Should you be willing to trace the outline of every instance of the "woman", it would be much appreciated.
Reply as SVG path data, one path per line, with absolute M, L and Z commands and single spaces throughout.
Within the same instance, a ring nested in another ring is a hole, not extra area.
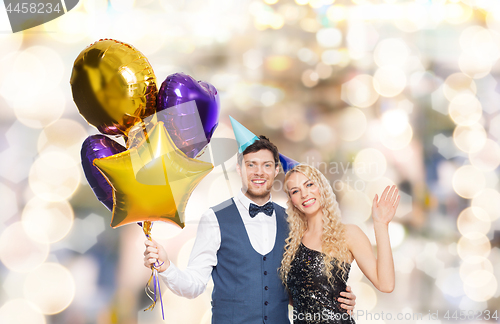
M 335 195 L 325 176 L 315 168 L 302 164 L 296 166 L 285 175 L 285 191 L 288 195 L 287 210 L 290 232 L 285 244 L 285 251 L 279 272 L 282 280 L 289 290 L 294 308 L 293 315 L 294 323 L 354 323 L 353 319 L 339 305 L 337 301 L 340 292 L 345 290 L 350 265 L 354 259 L 361 270 L 377 289 L 383 292 L 391 292 L 394 288 L 395 282 L 394 267 L 387 226 L 394 216 L 399 202 L 398 191 L 395 186 L 385 188 L 379 200 L 376 194 L 372 206 L 372 214 L 378 254 L 375 258 L 371 245 L 367 237 L 358 226 L 340 223 L 340 212 Z

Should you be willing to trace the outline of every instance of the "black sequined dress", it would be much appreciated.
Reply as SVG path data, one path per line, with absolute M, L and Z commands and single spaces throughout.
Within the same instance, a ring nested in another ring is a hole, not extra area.
M 293 324 L 306 324 L 319 323 L 326 324 L 355 323 L 345 309 L 341 308 L 337 298 L 341 297 L 339 293 L 346 290 L 346 282 L 340 278 L 340 273 L 334 277 L 334 286 L 330 285 L 324 272 L 324 265 L 322 253 L 318 251 L 309 249 L 301 243 L 298 249 L 295 257 L 291 264 L 291 268 L 288 275 L 287 282 L 293 301 Z M 345 263 L 346 271 L 350 271 L 350 264 Z M 336 274 L 338 266 L 334 265 L 333 274 Z

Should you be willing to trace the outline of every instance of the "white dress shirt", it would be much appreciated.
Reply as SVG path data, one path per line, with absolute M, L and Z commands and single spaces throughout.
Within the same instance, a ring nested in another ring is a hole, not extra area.
M 221 241 L 221 236 L 220 229 L 217 218 L 213 210 L 210 208 L 201 217 L 194 245 L 191 252 L 187 268 L 183 272 L 171 262 L 166 271 L 160 273 L 160 276 L 171 291 L 180 296 L 188 298 L 195 298 L 204 292 L 212 271 L 213 267 L 217 265 L 217 252 L 220 247 Z M 263 255 L 267 254 L 273 249 L 276 237 L 276 212 L 274 211 L 271 217 L 261 212 L 253 218 L 249 216 L 249 205 L 253 202 L 240 191 L 237 197 L 233 198 L 239 212 L 240 216 L 236 215 L 234 217 L 241 217 L 251 244 L 255 251 Z

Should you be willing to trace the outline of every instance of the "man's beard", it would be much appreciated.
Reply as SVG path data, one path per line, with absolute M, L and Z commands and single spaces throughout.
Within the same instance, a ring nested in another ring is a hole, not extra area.
M 256 199 L 264 198 L 270 194 L 272 189 L 272 184 L 270 187 L 263 191 L 262 192 L 253 190 L 247 187 L 248 188 L 244 188 L 247 194 L 250 198 L 258 198 Z

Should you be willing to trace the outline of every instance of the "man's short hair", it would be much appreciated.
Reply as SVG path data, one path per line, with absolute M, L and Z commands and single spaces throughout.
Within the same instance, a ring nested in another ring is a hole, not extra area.
M 279 161 L 279 155 L 278 148 L 265 136 L 260 134 L 259 139 L 261 139 L 256 141 L 250 145 L 244 150 L 242 154 L 238 152 L 238 164 L 241 166 L 243 160 L 243 156 L 247 154 L 256 152 L 262 150 L 269 150 L 273 155 L 276 166 L 278 165 Z

